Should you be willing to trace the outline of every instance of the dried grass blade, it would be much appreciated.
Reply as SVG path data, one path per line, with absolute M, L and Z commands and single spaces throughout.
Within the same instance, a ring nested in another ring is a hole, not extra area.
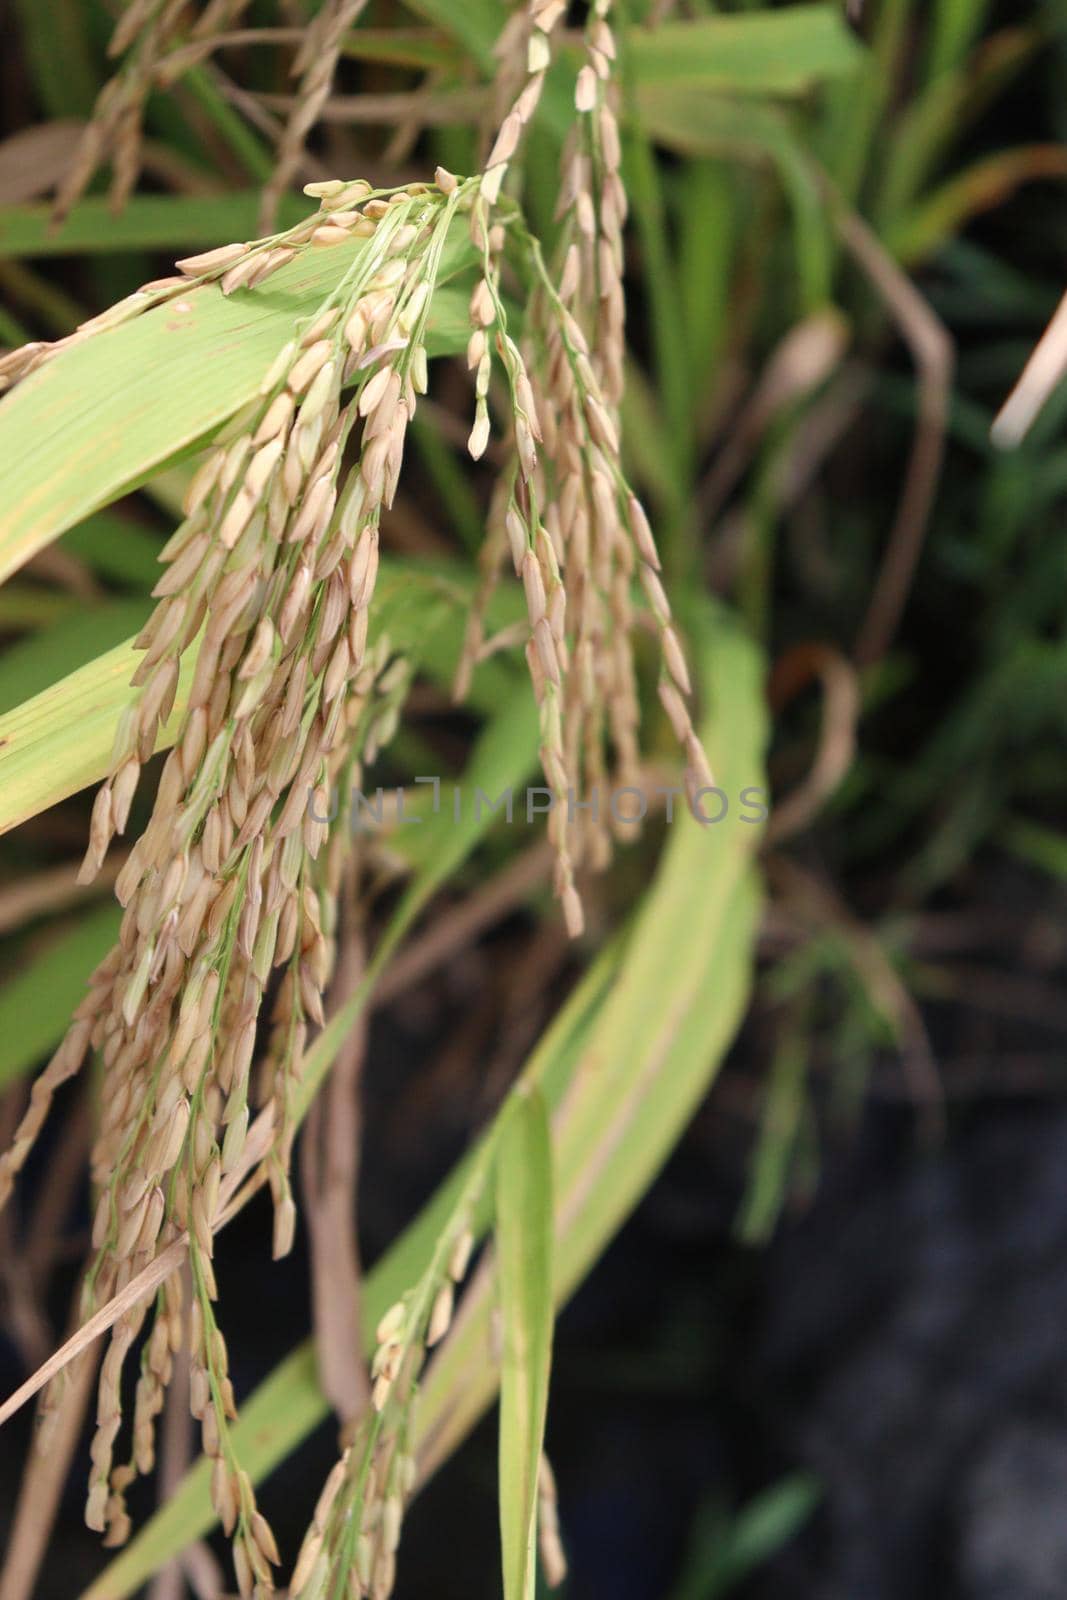
M 301 1149 L 301 1167 L 310 1250 L 312 1304 L 322 1389 L 343 1423 L 350 1421 L 366 1404 L 371 1390 L 361 1354 L 361 1276 L 356 1223 L 361 1127 L 359 1092 L 366 1046 L 365 1012 L 357 1019 L 341 1045 L 321 1097 L 311 1107 Z M 335 1011 L 358 993 L 365 969 L 363 939 L 359 926 L 349 926 L 343 936 L 332 998 Z M 356 911 L 350 882 L 345 914 L 351 919 Z

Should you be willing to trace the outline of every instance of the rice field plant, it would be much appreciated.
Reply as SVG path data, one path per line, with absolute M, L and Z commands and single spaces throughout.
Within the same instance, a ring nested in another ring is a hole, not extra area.
M 106 1549 L 83 1600 L 204 1593 L 348 1600 L 402 1593 L 408 1505 L 495 1403 L 498 1408 L 499 1593 L 513 1600 L 567 1584 L 566 1501 L 549 1459 L 555 1319 L 662 1170 L 741 1035 L 767 1043 L 736 1229 L 756 1245 L 815 1178 L 817 1069 L 828 1080 L 829 1124 L 859 1103 L 878 1064 L 897 1064 L 927 1135 L 944 1126 L 945 1094 L 922 1008 L 939 979 L 907 925 L 989 842 L 1062 877 L 1064 844 L 1045 814 L 1052 780 L 997 771 L 984 707 L 1028 671 L 1045 673 L 1029 737 L 1062 719 L 1062 648 L 1025 584 L 1018 628 L 993 643 L 912 764 L 895 768 L 864 733 L 908 694 L 910 615 L 953 501 L 956 436 L 985 453 L 989 485 L 1022 527 L 1041 489 L 1004 475 L 1058 415 L 1056 322 L 1025 365 L 1056 303 L 966 238 L 995 209 L 1067 178 L 1067 152 L 1056 136 L 974 153 L 972 134 L 1063 41 L 1055 6 L 1000 21 L 981 0 L 763 6 L 312 0 L 305 3 L 19 0 L 11 120 L 0 146 L 0 452 L 0 627 L 0 827 L 8 836 L 0 919 L 13 950 L 0 1000 L 1 1190 L 11 1305 L 41 1298 L 17 1264 L 54 1183 L 55 1234 L 84 1212 L 86 1235 L 65 1334 L 25 1333 L 25 1380 L 0 1402 L 0 1426 L 32 1403 L 37 1416 L 0 1578 L 3 1600 L 35 1594 L 63 1484 L 84 1470 L 84 1520 Z M 368 1270 L 361 1263 L 358 1197 L 381 1015 L 474 950 L 501 981 L 535 968 L 525 1003 L 467 1051 L 463 1069 L 479 1087 L 460 1158 Z M 264 1306 L 274 1261 L 307 1251 L 307 1342 L 240 1394 L 220 1233 L 248 1206 L 262 1229 Z M 1013 308 L 1024 336 L 994 354 L 996 407 L 968 399 L 952 304 L 972 282 Z M 327 1417 L 337 1446 L 289 1547 L 264 1512 L 264 1484 Z M 787 1485 L 712 1555 L 722 1593 L 811 1514 L 809 1488 Z M 898 494 L 845 498 L 828 547 L 826 498 L 869 415 L 888 421 Z M 848 886 L 871 857 L 892 861 L 896 896 L 853 907 Z M 218 1527 L 229 1551 L 224 1570 L 203 1540 Z M 975 581 L 994 585 L 994 531 Z M 992 415 L 1023 378 L 991 444 Z

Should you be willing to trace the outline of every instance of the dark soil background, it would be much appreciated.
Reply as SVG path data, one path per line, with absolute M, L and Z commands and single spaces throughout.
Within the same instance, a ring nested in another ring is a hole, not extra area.
M 745 1040 L 666 1170 L 566 1310 L 558 1327 L 548 1436 L 571 1571 L 565 1594 L 583 1599 L 644 1600 L 714 1591 L 679 1587 L 711 1512 L 723 1519 L 797 1471 L 810 1476 L 819 1501 L 796 1535 L 734 1592 L 743 1600 L 813 1600 L 1053 1600 L 1067 1592 L 1067 1108 L 1048 1094 L 989 1095 L 953 1111 L 944 1141 L 925 1147 L 917 1117 L 894 1092 L 870 1099 L 859 1125 L 830 1148 L 814 1201 L 785 1220 L 768 1250 L 740 1246 L 733 1229 L 741 1199 Z M 494 1419 L 491 1415 L 410 1511 L 397 1594 L 446 1600 L 492 1600 L 498 1592 Z M 387 1024 L 372 1039 L 369 1114 L 389 1135 L 368 1148 L 362 1198 L 368 1260 L 391 1239 L 462 1141 L 463 1100 L 411 1110 L 412 1037 Z M 307 1280 L 302 1238 L 292 1259 L 269 1270 L 266 1207 L 253 1207 L 219 1242 L 219 1278 L 238 1394 L 248 1392 L 307 1332 Z M 262 1500 L 284 1548 L 295 1549 L 336 1445 L 326 1424 L 268 1483 Z M 38 1592 L 42 1600 L 67 1600 L 100 1568 L 100 1550 L 81 1522 L 81 1474 L 73 1476 Z M 12 1507 L 29 1429 L 22 1417 L 0 1439 L 0 1507 Z M 10 1346 L 0 1343 L 0 1383 L 6 1393 L 22 1376 Z M 59 1317 L 71 1279 L 61 1274 L 54 1306 Z M 143 1490 L 133 1506 L 144 1515 L 152 1503 Z

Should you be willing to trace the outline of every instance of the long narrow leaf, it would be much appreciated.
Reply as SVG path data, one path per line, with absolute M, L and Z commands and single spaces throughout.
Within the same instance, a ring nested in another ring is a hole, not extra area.
M 532 1600 L 535 1590 L 538 1477 L 546 1417 L 554 1308 L 552 1289 L 552 1152 L 544 1098 L 536 1087 L 520 1097 L 503 1133 L 497 1159 L 495 1236 L 503 1339 L 499 1439 L 499 1500 L 505 1600 Z
M 117 938 L 121 914 L 117 906 L 111 903 L 88 912 L 36 955 L 32 962 L 0 987 L 0 1089 L 25 1073 L 62 1038 L 73 1009 L 84 997 L 87 978 Z
M 652 1180 L 708 1087 L 740 1018 L 749 989 L 759 896 L 752 858 L 760 830 L 737 819 L 701 829 L 686 813 L 675 822 L 664 860 L 629 937 L 621 967 L 577 1061 L 569 1068 L 544 1057 L 528 1069 L 557 1110 L 553 1125 L 556 1222 L 554 1289 L 557 1304 L 566 1299 Z M 478 1304 L 468 1303 L 453 1338 L 443 1347 L 424 1385 L 421 1415 L 423 1467 L 429 1472 L 451 1452 L 492 1400 L 497 1378 L 489 1360 L 491 1305 L 483 1286 Z M 757 653 L 728 626 L 716 622 L 705 670 L 714 695 L 711 720 L 703 735 L 724 793 L 731 796 L 760 783 L 763 721 Z
M 709 92 L 799 94 L 821 80 L 852 73 L 863 59 L 863 49 L 848 28 L 838 4 L 807 4 L 786 9 L 704 17 L 697 20 L 665 23 L 652 30 L 631 30 L 627 40 L 629 70 L 636 85 L 689 86 Z
M 119 645 L 0 718 L 0 833 L 101 779 L 106 773 L 119 716 L 134 694 L 129 684 L 139 658 L 130 641 Z M 171 745 L 191 686 L 193 661 L 187 654 L 178 688 L 174 713 L 161 731 L 158 749 Z
M 206 285 L 63 350 L 0 401 L 0 453 L 6 464 L 4 501 L 0 513 L 0 581 L 61 532 L 129 490 L 218 428 L 254 395 L 277 354 L 291 336 L 298 319 L 311 314 L 366 243 L 358 238 L 322 251 L 308 251 L 278 271 L 265 287 L 224 297 L 216 285 Z M 433 298 L 428 346 L 431 355 L 461 349 L 469 328 L 454 291 L 443 287 Z
M 0 833 L 105 777 L 119 717 L 136 693 L 129 684 L 140 657 L 129 639 L 0 717 Z M 424 664 L 439 681 L 447 682 L 454 668 L 470 587 L 470 577 L 441 564 L 436 571 L 397 567 L 383 561 L 376 598 L 376 624 L 398 648 Z M 170 748 L 185 708 L 194 668 L 194 654 L 191 650 L 184 661 L 172 715 L 161 731 L 157 749 Z M 488 662 L 499 685 L 502 663 Z
M 799 272 L 807 307 L 815 310 L 829 299 L 831 268 L 831 231 L 807 155 L 785 115 L 775 106 L 695 89 L 692 85 L 653 83 L 638 89 L 637 103 L 642 123 L 651 138 L 671 149 L 688 156 L 729 154 L 740 159 L 772 165 L 792 210 Z
M 457 5 L 447 0 L 409 0 L 409 10 L 438 25 L 465 46 L 484 68 L 492 68 L 493 48 L 507 18 L 506 8 L 497 0 L 465 0 L 465 4 Z
M 52 208 L 48 204 L 0 206 L 0 257 L 26 258 L 134 250 L 170 250 L 179 254 L 255 235 L 261 199 L 258 189 L 226 195 L 168 196 L 134 196 L 117 217 L 106 198 L 87 198 L 75 207 L 58 230 L 52 223 Z M 279 228 L 294 225 L 307 211 L 307 203 L 287 195 L 279 208 Z
M 8 711 L 53 685 L 58 674 L 68 674 L 95 660 L 98 656 L 117 646 L 145 624 L 152 602 L 128 598 L 82 609 L 51 628 L 43 629 L 6 649 L 0 659 L 0 714 Z

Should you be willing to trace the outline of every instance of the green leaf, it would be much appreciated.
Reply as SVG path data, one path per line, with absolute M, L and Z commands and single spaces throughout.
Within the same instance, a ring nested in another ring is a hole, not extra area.
M 120 907 L 110 903 L 85 914 L 38 953 L 0 988 L 0 1089 L 21 1076 L 58 1043 L 66 1029 L 72 1012 L 84 997 L 87 979 L 115 942 L 121 918 Z
M 726 162 L 695 159 L 678 176 L 680 199 L 677 222 L 679 231 L 678 278 L 686 336 L 686 361 L 692 406 L 698 413 L 715 378 L 718 357 L 723 347 L 730 318 L 730 284 L 738 238 L 737 216 L 738 206 L 732 170 Z
M 753 858 L 760 830 L 736 822 L 702 830 L 688 816 L 676 818 L 663 863 L 627 940 L 609 945 L 557 1016 L 523 1071 L 522 1084 L 538 1087 L 551 1111 L 555 1194 L 554 1301 L 564 1300 L 650 1183 L 706 1091 L 742 1014 L 750 984 L 760 897 Z M 761 782 L 765 727 L 761 657 L 722 613 L 704 617 L 702 671 L 713 709 L 704 732 L 712 762 L 728 795 Z M 433 1471 L 491 1404 L 498 1372 L 487 1360 L 491 1309 L 488 1292 L 472 1293 L 426 1376 L 419 1412 L 420 1456 Z M 245 1404 L 233 1431 L 234 1445 L 255 1481 L 295 1449 L 326 1414 L 310 1342 L 288 1357 Z M 82 1600 L 124 1600 L 159 1566 L 214 1525 L 207 1468 L 202 1461 L 127 1548 L 87 1590 Z M 423 1272 L 469 1162 L 464 1162 L 365 1280 L 363 1313 L 367 1350 L 379 1317 Z
M 461 42 L 484 69 L 491 70 L 493 65 L 493 48 L 507 19 L 507 12 L 500 0 L 466 0 L 457 5 L 448 0 L 406 0 L 409 10 L 440 27 L 447 33 Z
M 728 1520 L 719 1504 L 710 1499 L 698 1510 L 681 1579 L 671 1593 L 670 1600 L 719 1600 L 788 1543 L 810 1516 L 821 1496 L 818 1482 L 805 1473 L 788 1476 L 755 1497 Z
M 1067 880 L 1067 837 L 1062 832 L 1022 817 L 1008 817 L 1000 833 L 1000 842 L 1017 858 L 1028 862 L 1057 880 Z
M 1044 42 L 1039 29 L 1009 28 L 985 37 L 980 54 L 933 78 L 925 89 L 899 111 L 884 153 L 885 164 L 872 221 L 883 231 L 917 199 L 928 179 L 991 99 L 1003 93 Z M 940 6 L 939 17 L 951 8 Z
M 0 834 L 106 776 L 115 734 L 121 713 L 137 694 L 129 683 L 141 657 L 129 639 L 0 717 Z M 394 646 L 420 661 L 439 682 L 448 683 L 454 669 L 472 589 L 471 575 L 444 563 L 422 570 L 415 563 L 382 563 L 375 601 L 375 628 L 389 634 Z M 170 748 L 180 725 L 195 668 L 195 645 L 183 658 L 173 713 L 160 732 L 156 750 Z M 486 662 L 499 685 L 502 662 Z M 476 673 L 474 704 L 482 703 Z
M 129 683 L 140 657 L 127 640 L 0 718 L 0 833 L 101 779 L 106 773 L 119 716 L 134 695 Z M 173 742 L 191 685 L 194 654 L 186 652 L 174 712 L 162 732 L 157 748 L 167 748 Z
M 799 93 L 821 80 L 851 72 L 863 56 L 862 48 L 848 29 L 836 3 L 797 5 L 783 11 L 700 18 L 696 21 L 659 24 L 653 31 L 634 26 L 627 31 L 625 50 L 628 69 L 636 83 L 685 83 L 700 87 L 752 93 Z M 492 67 L 493 49 L 508 15 L 498 0 L 468 0 L 462 5 L 451 5 L 445 0 L 410 0 L 409 8 L 462 42 L 484 68 Z
M 463 49 L 434 29 L 393 27 L 379 29 L 358 27 L 349 33 L 342 45 L 342 56 L 351 59 L 448 72 L 461 72 L 467 58 Z
M 723 1554 L 724 1586 L 738 1583 L 788 1543 L 810 1517 L 821 1497 L 819 1483 L 808 1474 L 796 1473 L 769 1488 L 743 1507 L 737 1518 Z
M 957 172 L 901 218 L 896 219 L 885 235 L 886 246 L 906 266 L 915 266 L 964 229 L 976 215 L 1002 204 L 1021 184 L 1038 181 L 1062 181 L 1067 178 L 1067 152 L 1058 144 L 1040 144 L 1010 148 L 976 160 L 973 164 Z
M 82 0 L 17 0 L 14 9 L 18 17 L 20 40 L 44 110 L 52 117 L 86 116 L 91 112 L 98 87 L 90 47 L 88 9 Z
M 554 1311 L 552 1289 L 552 1153 L 545 1103 L 539 1089 L 519 1096 L 504 1128 L 497 1157 L 495 1234 L 503 1339 L 499 1443 L 499 1500 L 505 1600 L 532 1600 L 535 1591 L 538 1479 L 546 1416 Z
M 225 97 L 212 76 L 202 64 L 188 68 L 182 75 L 182 86 L 239 161 L 253 182 L 266 183 L 271 176 L 274 164 L 273 150 L 265 144 L 246 119 Z
M 10 581 L 0 587 L 0 628 L 7 630 L 32 629 L 52 624 L 74 614 L 80 605 L 78 597 L 67 590 L 41 586 L 31 581 L 24 583 Z
M 851 74 L 861 62 L 865 52 L 847 26 L 838 4 L 793 5 L 787 9 L 705 17 L 696 20 L 663 23 L 651 30 L 632 29 L 627 36 L 627 67 L 636 87 L 696 88 L 705 91 L 744 94 L 798 94 L 826 79 Z
M 143 625 L 151 609 L 150 601 L 127 599 L 82 609 L 52 628 L 44 629 L 7 648 L 0 658 L 0 714 L 48 688 L 59 674 L 74 671 L 120 643 Z
M 767 1243 L 773 1233 L 787 1195 L 794 1152 L 804 1110 L 806 1077 L 809 1060 L 807 1011 L 803 1011 L 802 1026 L 791 1026 L 784 1030 L 775 1050 L 764 1092 L 764 1101 L 756 1147 L 752 1157 L 748 1185 L 737 1224 L 738 1235 L 746 1243 L 756 1245 Z
M 928 46 L 928 76 L 932 80 L 961 63 L 965 58 L 967 52 L 986 24 L 991 0 L 942 0 L 931 12 Z
M 685 156 L 726 155 L 773 166 L 792 212 L 798 264 L 806 309 L 818 309 L 830 299 L 832 261 L 831 232 L 810 159 L 783 112 L 777 107 L 699 91 L 683 85 L 676 88 L 653 84 L 638 91 L 636 105 L 641 124 L 651 139 Z
M 62 350 L 0 402 L 0 454 L 8 464 L 0 529 L 0 582 L 52 538 L 132 488 L 218 428 L 256 394 L 261 381 L 299 319 L 310 316 L 366 244 L 355 239 L 325 250 L 309 250 L 278 271 L 264 287 L 227 296 L 209 284 Z M 460 349 L 469 333 L 465 309 L 461 316 L 455 291 L 442 287 L 433 298 L 428 346 L 431 355 Z
M 117 217 L 106 198 L 87 198 L 74 207 L 59 229 L 53 226 L 51 206 L 40 204 L 0 207 L 0 257 L 38 257 L 137 250 L 165 250 L 181 254 L 258 235 L 259 190 L 251 190 L 224 195 L 168 196 L 134 196 Z M 307 201 L 287 194 L 279 207 L 278 228 L 289 228 L 308 213 Z
M 662 862 L 620 953 L 618 969 L 575 1057 L 538 1051 L 523 1078 L 538 1083 L 552 1109 L 556 1231 L 553 1286 L 557 1305 L 568 1297 L 651 1182 L 708 1088 L 742 1013 L 750 987 L 759 895 L 753 858 L 760 830 L 733 817 L 701 829 L 686 812 L 675 816 Z M 722 789 L 731 797 L 761 782 L 764 724 L 761 657 L 724 614 L 704 615 L 702 675 L 711 708 L 702 733 Z M 475 1304 L 469 1296 L 452 1338 L 442 1348 L 424 1382 L 419 1422 L 428 1439 L 423 1452 L 429 1471 L 446 1458 L 491 1402 L 498 1375 L 483 1360 L 490 1336 L 490 1297 L 483 1291 Z
M 159 577 L 159 554 L 164 540 L 129 517 L 115 512 L 100 512 L 92 515 L 68 531 L 62 538 L 63 548 L 82 559 L 100 576 L 143 592 L 150 591 Z
M 726 155 L 747 160 L 777 160 L 783 140 L 790 137 L 788 127 L 776 107 L 753 103 L 725 94 L 711 94 L 687 85 L 675 86 L 658 84 L 642 86 L 635 95 L 635 106 L 641 125 L 650 138 L 686 156 Z

